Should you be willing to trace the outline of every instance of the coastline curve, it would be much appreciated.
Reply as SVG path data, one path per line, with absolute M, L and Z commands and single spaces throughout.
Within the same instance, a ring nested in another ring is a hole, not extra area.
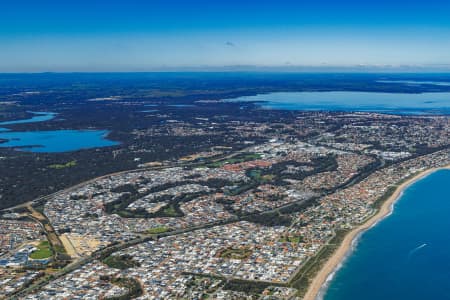
M 303 300 L 322 300 L 327 288 L 333 277 L 353 251 L 361 235 L 375 226 L 384 219 L 388 217 L 392 214 L 395 204 L 401 197 L 405 189 L 416 182 L 441 169 L 450 169 L 450 165 L 441 167 L 428 169 L 422 171 L 399 185 L 390 197 L 385 201 L 377 212 L 360 225 L 350 231 L 345 237 L 338 248 L 314 277 L 309 286 Z

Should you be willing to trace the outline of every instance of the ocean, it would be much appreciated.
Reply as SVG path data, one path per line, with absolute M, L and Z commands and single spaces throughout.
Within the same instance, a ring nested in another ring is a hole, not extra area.
M 437 299 L 450 299 L 450 170 L 439 170 L 418 181 L 406 189 L 395 204 L 393 213 L 381 221 L 371 229 L 362 234 L 356 243 L 353 250 L 333 277 L 324 295 L 324 300 L 375 300 L 405 299 L 412 300 Z

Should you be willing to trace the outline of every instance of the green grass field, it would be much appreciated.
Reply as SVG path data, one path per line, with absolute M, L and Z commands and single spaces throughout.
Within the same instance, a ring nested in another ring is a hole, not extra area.
M 170 228 L 164 226 L 160 226 L 160 227 L 151 228 L 146 231 L 146 233 L 151 234 L 158 234 L 167 232 L 171 230 Z
M 48 241 L 43 241 L 36 247 L 39 249 L 31 253 L 29 257 L 32 259 L 45 259 L 51 257 L 53 253 L 52 252 L 50 245 Z
M 280 242 L 288 242 L 297 244 L 303 241 L 303 238 L 300 236 L 284 236 L 280 238 Z
M 56 169 L 61 169 L 73 167 L 77 165 L 77 161 L 75 160 L 68 162 L 64 164 L 53 164 L 48 166 L 49 168 Z

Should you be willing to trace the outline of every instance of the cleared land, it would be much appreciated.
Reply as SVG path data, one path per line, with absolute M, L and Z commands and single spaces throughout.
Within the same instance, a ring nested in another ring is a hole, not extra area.
M 251 256 L 252 252 L 249 248 L 229 248 L 224 250 L 218 255 L 223 258 L 234 259 L 246 259 Z

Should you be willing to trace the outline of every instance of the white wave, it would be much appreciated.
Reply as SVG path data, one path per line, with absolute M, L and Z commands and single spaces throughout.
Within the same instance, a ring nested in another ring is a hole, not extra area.
M 418 251 L 423 248 L 427 246 L 427 244 L 425 243 L 421 245 L 416 247 L 409 252 L 408 257 L 409 258 L 410 258 Z

